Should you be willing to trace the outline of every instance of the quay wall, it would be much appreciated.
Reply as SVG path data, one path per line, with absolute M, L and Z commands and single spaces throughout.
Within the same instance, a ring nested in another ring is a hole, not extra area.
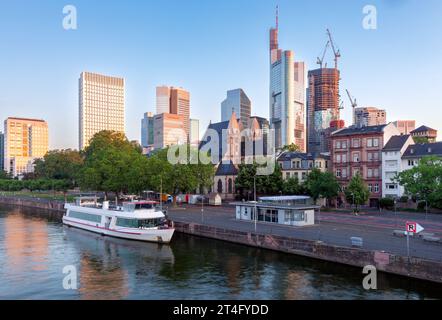
M 335 246 L 312 240 L 305 240 L 287 237 L 264 234 L 256 234 L 252 232 L 239 231 L 204 225 L 193 223 L 175 222 L 176 231 L 182 233 L 256 247 L 294 254 L 326 261 L 339 263 L 362 268 L 367 265 L 373 265 L 379 271 L 435 282 L 442 283 L 442 263 L 436 261 L 414 258 L 408 264 L 408 258 L 380 251 L 371 251 L 355 248 Z
M 372 265 L 376 267 L 378 271 L 410 277 L 440 283 L 442 283 L 442 263 L 435 261 L 416 258 L 412 257 L 409 264 L 406 257 L 392 254 L 380 251 L 372 251 L 355 248 L 336 246 L 313 240 L 305 240 L 288 237 L 239 231 L 201 224 L 175 221 L 175 228 L 177 232 L 250 246 L 278 251 L 357 267 L 363 267 L 367 265 Z M 0 196 L 0 204 L 6 205 L 40 209 L 48 211 L 52 215 L 59 216 L 60 219 L 65 211 L 63 202 L 59 201 L 52 201 L 44 199 L 32 198 L 6 197 Z

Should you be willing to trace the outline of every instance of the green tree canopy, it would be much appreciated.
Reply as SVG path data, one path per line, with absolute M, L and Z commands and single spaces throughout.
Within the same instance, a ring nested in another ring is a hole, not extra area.
M 83 159 L 79 152 L 75 150 L 68 149 L 64 150 L 56 150 L 50 151 L 45 155 L 43 159 L 38 159 L 34 161 L 35 167 L 34 173 L 37 178 L 55 179 L 66 180 L 70 181 L 74 184 L 78 176 L 80 169 L 83 164 Z
M 305 184 L 307 191 L 316 202 L 320 198 L 324 198 L 328 200 L 337 196 L 340 190 L 340 186 L 334 175 L 330 172 L 321 172 L 319 169 L 315 168 L 308 174 L 306 179 Z
M 354 203 L 355 207 L 355 211 L 358 212 L 359 210 L 359 206 L 364 204 L 368 201 L 370 193 L 367 186 L 359 173 L 357 175 L 353 176 L 348 185 L 345 191 L 345 196 L 348 203 Z
M 255 164 L 240 164 L 237 178 L 235 180 L 235 185 L 237 190 L 239 190 L 240 194 L 243 195 L 248 193 L 251 194 L 254 192 L 254 177 L 256 176 L 256 191 L 258 194 L 273 195 L 279 194 L 283 192 L 283 187 L 284 183 L 282 177 L 281 169 L 279 165 L 275 163 L 274 167 L 274 171 L 269 175 L 256 175 L 257 170 L 258 164 L 254 163 Z
M 427 157 L 423 157 L 416 166 L 411 169 L 401 172 L 395 177 L 395 181 L 404 187 L 406 194 L 421 200 L 427 200 L 430 206 L 442 208 L 442 157 L 429 156 Z

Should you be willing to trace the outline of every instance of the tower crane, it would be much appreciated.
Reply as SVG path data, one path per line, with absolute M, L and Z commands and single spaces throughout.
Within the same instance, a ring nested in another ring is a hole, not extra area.
M 333 41 L 331 33 L 329 29 L 327 29 L 327 34 L 329 38 L 329 41 L 331 45 L 335 58 L 334 59 L 335 65 L 335 69 L 339 68 L 338 67 L 338 60 L 341 56 L 340 50 L 335 48 L 335 45 Z
M 317 57 L 317 64 L 319 64 L 321 69 L 323 68 L 323 62 L 328 48 L 330 44 L 330 43 L 329 39 L 326 44 L 321 58 L 319 57 Z
M 355 114 L 355 108 L 357 107 L 357 103 L 356 99 L 351 96 L 350 92 L 346 89 L 347 94 L 349 99 L 350 100 L 353 112 L 353 125 L 357 124 L 356 123 Z

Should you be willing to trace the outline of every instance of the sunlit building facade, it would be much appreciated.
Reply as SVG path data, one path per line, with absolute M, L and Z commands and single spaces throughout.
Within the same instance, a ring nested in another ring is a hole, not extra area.
M 241 121 L 244 126 L 247 126 L 249 119 L 251 115 L 251 102 L 250 100 L 243 90 L 241 88 L 227 91 L 227 96 L 225 100 L 221 104 L 221 122 L 225 121 L 229 121 L 233 112 L 238 116 L 239 116 Z
M 168 113 L 162 113 L 154 116 L 154 149 L 161 149 L 170 146 L 182 144 L 187 142 L 187 140 L 184 133 L 185 133 L 183 115 L 172 114 Z
M 48 139 L 48 125 L 44 120 L 21 118 L 10 117 L 5 120 L 4 125 L 5 132 L 4 137 L 4 169 L 10 174 L 15 177 L 20 176 L 26 173 L 33 172 L 33 163 L 35 159 L 42 158 L 48 151 L 49 146 Z
M 97 133 L 103 130 L 111 130 L 125 133 L 125 82 L 123 78 L 112 77 L 88 72 L 82 72 L 79 81 L 79 148 L 82 150 L 87 147 L 91 138 Z

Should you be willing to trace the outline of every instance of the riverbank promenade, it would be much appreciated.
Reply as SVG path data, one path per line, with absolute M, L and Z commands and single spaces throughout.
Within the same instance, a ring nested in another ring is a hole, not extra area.
M 421 213 L 391 212 L 370 212 L 356 216 L 351 213 L 327 211 L 316 214 L 316 221 L 314 226 L 296 227 L 271 223 L 259 222 L 255 225 L 253 221 L 236 220 L 234 206 L 226 205 L 217 207 L 196 205 L 182 205 L 175 208 L 171 206 L 168 209 L 169 218 L 176 222 L 195 224 L 245 232 L 251 232 L 259 234 L 279 236 L 312 241 L 320 241 L 326 244 L 344 247 L 351 247 L 351 237 L 361 237 L 363 241 L 362 249 L 373 251 L 381 251 L 400 256 L 407 256 L 406 236 L 401 237 L 393 234 L 395 230 L 405 230 L 405 225 L 407 221 L 417 222 L 425 228 L 424 232 L 434 234 L 431 236 L 442 238 L 442 215 Z M 410 256 L 418 258 L 442 262 L 442 243 L 426 241 L 421 236 L 410 237 Z

